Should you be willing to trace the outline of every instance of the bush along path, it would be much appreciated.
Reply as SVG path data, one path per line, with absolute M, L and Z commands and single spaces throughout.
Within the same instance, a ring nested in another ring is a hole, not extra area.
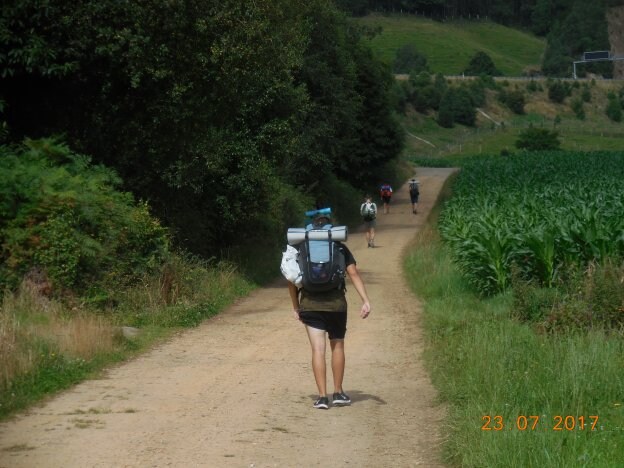
M 422 363 L 421 305 L 408 288 L 403 277 L 403 253 L 424 223 L 451 169 L 422 169 L 417 172 L 422 187 L 418 215 L 412 213 L 406 185 L 396 191 L 389 214 L 379 214 L 375 249 L 368 249 L 363 231 L 352 232 L 348 240 L 366 284 L 373 308 L 370 318 L 362 321 L 358 316 L 359 302 L 356 291 L 347 283 L 350 312 L 346 342 L 347 363 L 344 387 L 354 403 L 348 407 L 332 407 L 327 412 L 312 408 L 316 390 L 311 370 L 309 345 L 302 325 L 292 318 L 286 285 L 283 280 L 257 291 L 195 329 L 184 332 L 137 359 L 109 370 L 101 379 L 84 382 L 41 405 L 0 424 L 0 467 L 207 466 L 441 466 L 439 449 L 443 436 L 441 422 L 445 415 Z

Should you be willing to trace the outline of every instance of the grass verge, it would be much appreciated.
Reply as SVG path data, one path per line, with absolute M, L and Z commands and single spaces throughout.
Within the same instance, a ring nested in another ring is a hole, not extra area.
M 624 341 L 621 336 L 596 330 L 586 333 L 545 335 L 536 333 L 529 325 L 511 319 L 512 295 L 506 294 L 483 301 L 473 293 L 453 265 L 449 255 L 437 236 L 435 220 L 418 235 L 415 247 L 407 257 L 405 266 L 411 287 L 425 302 L 424 324 L 427 341 L 425 357 L 433 382 L 449 409 L 443 433 L 448 436 L 444 448 L 445 461 L 454 466 L 478 467 L 571 466 L 621 467 L 621 448 L 624 443 Z
M 0 306 L 0 421 L 44 398 L 88 378 L 93 377 L 112 364 L 129 359 L 179 330 L 196 326 L 207 318 L 217 314 L 239 297 L 246 295 L 254 286 L 240 274 L 232 264 L 222 262 L 212 264 L 188 257 L 171 257 L 159 274 L 145 279 L 142 283 L 125 290 L 105 291 L 103 304 L 85 299 L 61 301 L 44 297 L 25 284 L 17 293 L 5 295 Z

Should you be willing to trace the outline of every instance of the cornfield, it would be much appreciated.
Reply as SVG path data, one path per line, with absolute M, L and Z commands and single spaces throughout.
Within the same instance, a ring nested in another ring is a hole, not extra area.
M 624 259 L 624 153 L 541 152 L 537 153 L 523 153 L 505 157 L 488 157 L 471 160 L 464 165 L 454 187 L 453 197 L 446 205 L 442 213 L 439 226 L 442 237 L 450 248 L 454 259 L 471 283 L 484 295 L 499 293 L 509 287 L 514 269 L 525 279 L 550 287 L 558 280 L 563 269 L 572 264 L 582 266 L 609 258 Z

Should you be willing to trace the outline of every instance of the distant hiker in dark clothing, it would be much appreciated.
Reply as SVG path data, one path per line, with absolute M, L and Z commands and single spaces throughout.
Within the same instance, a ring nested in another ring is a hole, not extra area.
M 393 192 L 392 188 L 389 183 L 385 183 L 381 185 L 380 190 L 380 196 L 383 203 L 384 209 L 384 214 L 388 214 L 389 212 L 389 206 L 392 196 Z
M 410 181 L 409 188 L 410 197 L 414 214 L 418 213 L 417 212 L 417 206 L 419 199 L 419 181 L 414 178 L 413 177 Z

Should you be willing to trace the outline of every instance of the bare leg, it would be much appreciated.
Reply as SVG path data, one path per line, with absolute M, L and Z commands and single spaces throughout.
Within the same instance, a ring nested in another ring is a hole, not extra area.
M 313 371 L 319 394 L 319 396 L 326 396 L 326 365 L 325 358 L 326 346 L 325 331 L 306 326 L 306 330 L 308 335 L 312 350 L 312 363 Z
M 334 340 L 330 340 L 330 345 L 332 352 L 332 360 L 331 360 L 334 385 L 334 392 L 342 392 L 342 386 L 345 367 L 344 339 L 336 339 Z
M 370 242 L 373 247 L 374 245 L 375 233 L 375 229 L 374 227 L 370 229 Z

